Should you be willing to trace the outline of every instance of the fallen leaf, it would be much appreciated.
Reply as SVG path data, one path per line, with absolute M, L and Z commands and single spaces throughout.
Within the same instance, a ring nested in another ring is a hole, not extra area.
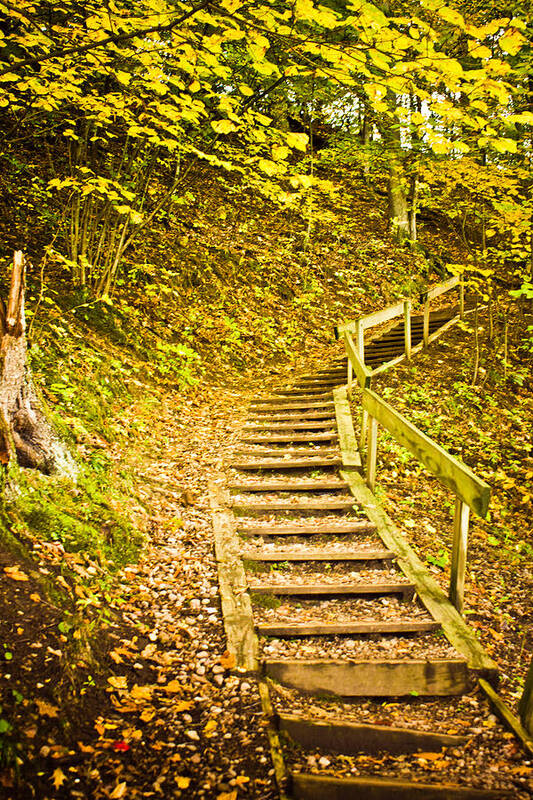
M 181 713 L 181 712 L 190 710 L 194 704 L 192 701 L 187 701 L 181 700 L 183 701 L 177 701 L 174 706 L 173 710 L 177 713 Z
M 118 689 L 127 689 L 127 678 L 124 676 L 112 676 L 108 678 L 108 682 L 113 688 Z
M 37 699 L 35 702 L 38 708 L 39 714 L 42 716 L 47 716 L 51 718 L 57 717 L 59 711 L 58 707 L 51 704 L 46 701 Z
M 21 571 L 18 565 L 10 567 L 5 567 L 4 571 L 9 578 L 16 581 L 28 581 L 29 579 L 25 573 Z
M 141 652 L 141 656 L 144 658 L 149 658 L 156 652 L 157 646 L 153 643 L 149 643 L 151 644 L 146 645 L 144 649 Z
M 249 777 L 244 775 L 240 775 L 235 778 L 235 784 L 240 787 L 244 786 L 244 785 L 250 781 Z
M 126 782 L 120 782 L 115 788 L 109 796 L 110 800 L 119 800 L 124 797 L 126 792 L 127 786 Z
M 54 786 L 56 789 L 60 788 L 65 781 L 66 780 L 66 776 L 60 768 L 56 768 L 53 773 L 52 779 L 53 779 Z
M 111 746 L 115 751 L 120 752 L 126 752 L 131 749 L 129 744 L 122 740 L 121 741 L 117 741 L 113 742 Z
M 442 758 L 442 753 L 436 752 L 421 752 L 416 755 L 417 758 L 422 759 L 429 761 L 434 761 Z
M 175 680 L 171 680 L 169 683 L 161 687 L 162 690 L 170 694 L 172 693 L 176 693 L 182 690 L 182 686 L 179 681 Z
M 156 710 L 153 708 L 148 708 L 143 711 L 140 716 L 141 721 L 146 722 L 150 722 L 156 714 Z
M 190 778 L 183 776 L 178 776 L 177 780 L 177 784 L 178 788 L 183 789 L 188 788 L 190 784 L 191 780 Z
M 236 659 L 234 654 L 226 650 L 219 660 L 221 666 L 225 669 L 231 669 L 235 667 L 236 663 Z
M 152 687 L 148 686 L 140 686 L 136 684 L 131 690 L 129 695 L 132 699 L 144 701 L 150 701 L 152 698 Z
M 41 600 L 41 598 L 39 594 L 37 593 L 33 593 L 31 594 L 30 595 L 30 599 L 34 602 L 40 602 Z
M 217 723 L 215 719 L 210 719 L 206 724 L 203 729 L 204 735 L 209 738 L 213 735 L 217 727 Z
M 237 790 L 233 790 L 235 791 L 221 793 L 217 796 L 217 800 L 236 800 L 237 796 Z

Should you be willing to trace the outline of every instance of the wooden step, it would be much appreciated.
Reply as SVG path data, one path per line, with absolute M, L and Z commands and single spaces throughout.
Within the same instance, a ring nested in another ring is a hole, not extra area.
M 383 751 L 393 755 L 421 752 L 440 752 L 443 747 L 460 747 L 469 741 L 469 737 L 422 731 L 406 728 L 345 722 L 341 719 L 328 717 L 324 719 L 308 717 L 298 714 L 289 714 L 283 713 L 278 716 L 278 728 L 285 733 L 296 743 L 309 750 L 319 749 L 349 755 L 363 752 L 375 755 Z
M 504 800 L 508 798 L 516 797 L 516 793 L 499 790 L 474 789 L 462 786 L 449 784 L 431 784 L 394 779 L 378 778 L 373 776 L 349 777 L 332 777 L 300 773 L 292 773 L 292 797 L 296 800 Z
M 342 465 L 342 459 L 337 457 L 332 457 L 328 459 L 324 458 L 319 458 L 313 459 L 309 458 L 293 459 L 267 459 L 257 460 L 253 462 L 244 462 L 238 461 L 230 463 L 231 468 L 242 470 L 264 470 L 262 469 L 275 470 L 298 469 L 333 467 L 337 467 Z
M 374 524 L 367 520 L 356 521 L 347 523 L 345 522 L 317 524 L 310 525 L 305 523 L 291 524 L 287 524 L 283 525 L 274 523 L 268 525 L 248 524 L 239 524 L 239 520 L 237 520 L 237 530 L 240 534 L 247 535 L 281 536 L 286 535 L 299 535 L 306 536 L 326 534 L 337 535 L 343 535 L 353 533 L 362 533 L 373 532 L 377 529 Z
M 396 558 L 396 554 L 390 550 L 382 549 L 363 549 L 329 550 L 325 548 L 312 551 L 293 550 L 285 549 L 277 551 L 271 550 L 257 552 L 245 551 L 241 552 L 241 559 L 262 562 L 309 561 L 320 561 L 324 562 L 347 561 L 357 562 L 364 561 L 374 561 L 378 560 L 389 561 Z
M 330 441 L 338 439 L 338 434 L 334 432 L 326 433 L 315 432 L 317 433 L 281 434 L 269 436 L 262 436 L 258 435 L 241 437 L 241 441 L 249 443 L 265 444 L 274 443 L 306 442 L 325 441 Z
M 414 584 L 398 582 L 385 582 L 377 583 L 371 582 L 349 583 L 297 584 L 290 583 L 278 584 L 267 584 L 250 582 L 248 588 L 251 593 L 264 595 L 283 596 L 325 596 L 330 597 L 342 595 L 362 595 L 366 596 L 373 595 L 401 594 L 404 601 L 412 600 L 415 592 Z
M 259 458 L 282 457 L 280 458 L 291 457 L 310 457 L 314 456 L 319 457 L 333 457 L 339 454 L 338 447 L 325 447 L 309 448 L 301 447 L 297 449 L 281 446 L 276 449 L 269 449 L 264 447 L 261 450 L 248 447 L 237 447 L 235 455 L 242 455 L 255 456 Z
M 288 403 L 309 401 L 316 404 L 319 400 L 331 400 L 332 395 L 331 391 L 321 391 L 318 393 L 306 393 L 301 390 L 288 390 L 282 393 L 281 391 L 267 397 L 259 397 L 254 400 L 252 408 L 256 408 L 259 405 L 267 404 L 268 405 L 282 405 Z M 294 394 L 299 396 L 293 397 Z
M 377 620 L 366 622 L 356 622 L 347 624 L 323 623 L 321 621 L 291 624 L 262 623 L 256 624 L 256 629 L 259 634 L 264 636 L 283 637 L 314 636 L 352 635 L 391 634 L 404 634 L 436 631 L 440 629 L 439 623 L 432 621 L 425 621 L 415 620 L 409 621 L 403 620 L 396 622 L 385 622 Z
M 256 481 L 252 483 L 240 482 L 230 482 L 228 488 L 235 491 L 258 492 L 287 491 L 332 491 L 340 489 L 345 489 L 349 486 L 346 481 L 331 479 L 311 479 L 306 481 L 282 480 L 268 480 Z
M 243 431 L 265 431 L 276 428 L 280 426 L 287 429 L 326 429 L 335 428 L 336 424 L 336 419 L 330 411 L 323 413 L 304 414 L 292 415 L 278 415 L 268 418 L 263 417 L 249 422 L 243 426 Z
M 276 397 L 282 397 L 286 399 L 289 396 L 298 395 L 298 399 L 316 399 L 316 397 L 331 397 L 331 390 L 325 389 L 322 384 L 319 386 L 312 385 L 308 386 L 294 386 L 290 388 L 282 389 L 275 392 Z
M 231 503 L 234 509 L 242 513 L 254 512 L 271 513 L 275 511 L 314 511 L 337 510 L 349 510 L 354 508 L 355 504 L 353 497 L 348 497 L 347 499 L 329 500 L 300 500 L 293 502 L 289 500 L 274 500 L 267 502 L 246 502 L 238 501 Z
M 457 659 L 370 660 L 315 660 L 293 659 L 267 660 L 263 661 L 263 671 L 266 676 L 282 684 L 305 692 L 336 695 L 343 697 L 391 697 L 412 696 L 414 692 L 422 696 L 438 696 L 461 695 L 467 691 L 469 682 L 466 660 Z
M 252 412 L 262 414 L 272 411 L 291 410 L 327 409 L 334 408 L 334 401 L 327 401 L 315 402 L 312 400 L 302 403 L 288 403 L 284 400 L 279 405 L 275 404 L 255 404 L 249 408 Z

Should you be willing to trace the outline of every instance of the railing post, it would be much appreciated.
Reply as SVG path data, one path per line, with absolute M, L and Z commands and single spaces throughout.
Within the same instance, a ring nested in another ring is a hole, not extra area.
M 377 445 L 378 423 L 376 418 L 370 416 L 369 420 L 367 454 L 366 461 L 366 481 L 367 485 L 371 491 L 374 491 L 376 476 Z
M 524 690 L 518 706 L 521 721 L 527 732 L 533 735 L 533 659 L 532 659 L 526 679 Z
M 364 363 L 364 330 L 363 325 L 361 319 L 357 320 L 356 335 L 356 345 L 362 362 Z
M 426 349 L 429 345 L 429 319 L 430 315 L 429 304 L 429 299 L 427 293 L 424 306 L 423 332 L 423 340 L 424 346 Z
M 464 278 L 465 277 L 461 276 L 459 286 L 459 299 L 460 315 L 460 319 L 463 320 L 464 318 L 464 309 L 465 297 L 464 282 Z
M 411 356 L 411 300 L 404 300 L 404 326 L 405 348 L 405 355 L 407 360 L 410 360 Z
M 468 542 L 469 506 L 456 496 L 454 522 L 449 598 L 459 613 L 462 613 L 464 602 L 464 590 Z

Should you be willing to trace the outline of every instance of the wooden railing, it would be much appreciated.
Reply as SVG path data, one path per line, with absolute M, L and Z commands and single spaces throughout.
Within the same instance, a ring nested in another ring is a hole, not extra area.
M 348 356 L 348 369 L 347 382 L 349 394 L 351 391 L 354 371 L 360 386 L 370 386 L 371 378 L 383 372 L 406 359 L 410 360 L 413 354 L 428 346 L 446 330 L 464 316 L 464 283 L 461 277 L 455 276 L 424 293 L 419 300 L 423 303 L 423 341 L 412 348 L 411 341 L 411 327 L 412 301 L 408 299 L 402 300 L 381 310 L 342 324 L 336 327 L 337 338 L 343 338 Z M 368 329 L 392 320 L 403 315 L 404 321 L 404 352 L 391 360 L 373 369 L 366 366 L 364 355 L 364 332 Z M 432 300 L 455 288 L 459 288 L 459 313 L 439 326 L 432 334 L 429 333 L 430 305 Z
M 487 514 L 490 495 L 490 487 L 473 473 L 466 465 L 447 452 L 371 390 L 363 387 L 362 396 L 362 405 L 368 419 L 368 440 L 366 454 L 366 483 L 373 492 L 375 485 L 377 457 L 378 424 L 382 425 L 394 438 L 400 444 L 408 450 L 431 472 L 437 477 L 442 484 L 453 491 L 455 495 L 455 505 L 449 598 L 460 613 L 463 609 L 464 601 L 464 589 L 467 555 L 469 518 L 470 510 L 484 518 Z

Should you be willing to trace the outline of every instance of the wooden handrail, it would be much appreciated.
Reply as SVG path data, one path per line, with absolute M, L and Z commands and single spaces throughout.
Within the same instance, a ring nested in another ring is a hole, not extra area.
M 343 337 L 349 364 L 353 369 L 357 378 L 359 385 L 363 387 L 368 387 L 370 384 L 371 376 L 371 372 L 365 364 L 361 357 L 350 333 L 345 330 Z
M 425 434 L 371 390 L 365 389 L 362 394 L 362 403 L 367 412 L 389 431 L 398 442 L 407 449 L 430 471 L 437 476 L 442 483 L 449 488 L 478 515 L 486 518 L 490 496 L 490 487 L 473 473 L 468 467 L 433 441 Z

